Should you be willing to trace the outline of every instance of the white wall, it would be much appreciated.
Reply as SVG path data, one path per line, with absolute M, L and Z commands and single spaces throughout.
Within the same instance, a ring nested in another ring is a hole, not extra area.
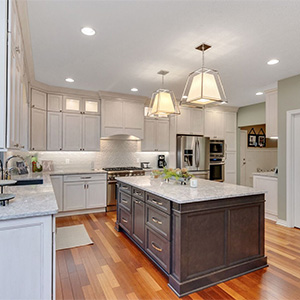
M 132 166 L 140 167 L 140 162 L 150 162 L 153 168 L 157 168 L 157 157 L 160 153 L 165 155 L 168 162 L 168 152 L 141 152 L 141 141 L 108 140 L 100 140 L 100 152 L 49 152 L 51 151 L 43 152 L 30 152 L 10 151 L 5 155 L 19 154 L 23 156 L 23 157 L 32 155 L 37 153 L 39 161 L 46 160 L 53 160 L 55 170 L 90 170 L 92 165 L 98 169 L 105 167 Z M 69 160 L 69 164 L 65 163 L 67 158 Z

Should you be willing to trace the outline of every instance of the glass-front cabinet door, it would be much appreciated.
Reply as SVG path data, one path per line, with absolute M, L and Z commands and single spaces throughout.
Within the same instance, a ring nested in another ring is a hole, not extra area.
M 100 115 L 100 100 L 90 99 L 83 99 L 83 112 L 87 114 L 95 114 Z
M 81 113 L 82 111 L 82 99 L 77 97 L 68 96 L 64 96 L 63 99 L 63 112 Z

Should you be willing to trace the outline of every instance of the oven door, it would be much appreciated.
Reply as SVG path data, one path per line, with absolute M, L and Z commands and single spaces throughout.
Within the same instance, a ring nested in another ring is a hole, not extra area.
M 224 174 L 225 164 L 223 163 L 217 163 L 215 164 L 210 164 L 210 180 L 218 181 L 223 182 L 224 180 Z
M 112 181 L 108 181 L 107 192 L 107 204 L 108 208 L 107 209 L 108 211 L 115 210 L 116 210 L 117 198 L 117 184 L 116 186 L 117 181 L 113 180 Z

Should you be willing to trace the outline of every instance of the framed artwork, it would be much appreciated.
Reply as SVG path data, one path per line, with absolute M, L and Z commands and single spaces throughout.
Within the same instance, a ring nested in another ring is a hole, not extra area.
M 253 127 L 248 134 L 248 147 L 256 147 L 257 145 L 257 135 Z
M 262 128 L 261 128 L 257 135 L 257 143 L 259 147 L 266 147 L 266 136 Z

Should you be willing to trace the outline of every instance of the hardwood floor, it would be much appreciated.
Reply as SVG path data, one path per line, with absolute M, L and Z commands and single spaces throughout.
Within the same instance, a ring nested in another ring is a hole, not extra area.
M 94 244 L 87 246 L 57 251 L 56 290 L 56 299 L 125 299 L 129 300 L 142 299 L 180 299 L 167 287 L 168 279 L 123 233 L 115 232 L 114 225 L 116 214 L 112 212 L 107 214 L 103 213 L 69 217 L 57 218 L 57 227 L 80 224 L 84 224 Z M 300 230 L 282 227 L 273 222 L 266 220 L 266 253 L 268 257 L 269 267 L 214 286 L 182 298 L 183 299 L 203 300 L 228 299 L 245 299 L 300 300 Z

